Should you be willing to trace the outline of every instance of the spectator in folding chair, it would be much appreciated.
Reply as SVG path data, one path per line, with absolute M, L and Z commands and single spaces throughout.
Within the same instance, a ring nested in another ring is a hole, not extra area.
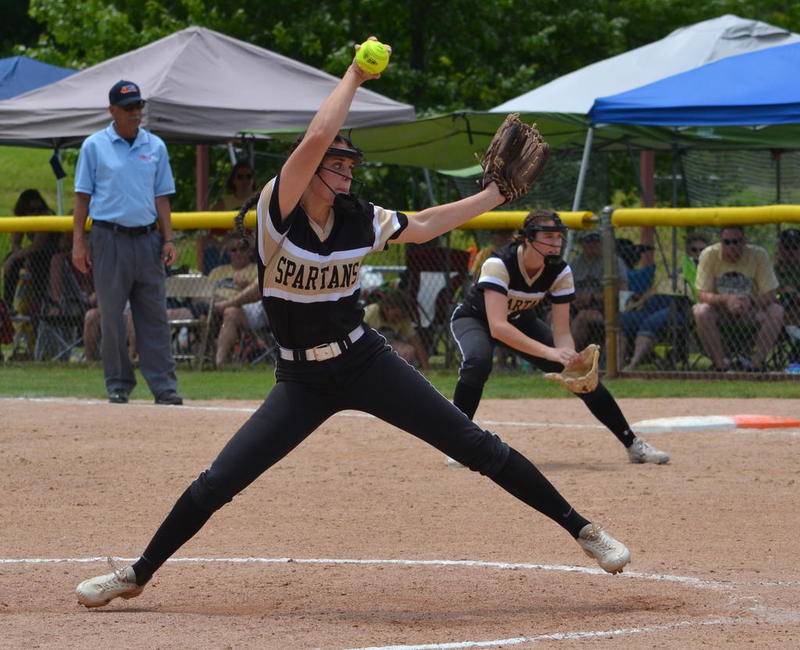
M 576 349 L 580 350 L 593 342 L 602 343 L 604 327 L 604 309 L 602 279 L 603 275 L 603 263 L 601 239 L 600 233 L 596 231 L 588 231 L 581 237 L 582 253 L 569 262 L 572 269 L 575 288 L 575 299 L 571 307 L 571 327 Z M 618 255 L 617 262 L 620 281 L 619 290 L 628 290 L 626 273 L 628 267 Z
M 241 206 L 255 191 L 254 171 L 248 162 L 239 161 L 233 167 L 225 183 L 224 192 L 221 198 L 210 208 L 215 211 L 238 211 Z M 230 258 L 224 248 L 227 231 L 223 229 L 211 229 L 196 238 L 196 252 L 197 266 L 203 274 L 208 274 L 216 267 L 230 263 Z
M 659 340 L 663 337 L 670 327 L 683 327 L 688 321 L 690 308 L 695 299 L 696 290 L 693 285 L 696 277 L 696 267 L 700 254 L 708 243 L 703 235 L 693 235 L 686 240 L 686 251 L 675 283 L 676 289 L 672 290 L 672 278 L 668 276 L 662 278 L 645 294 L 638 300 L 633 298 L 628 303 L 624 312 L 620 315 L 621 339 L 621 355 L 624 360 L 629 343 L 633 339 L 634 349 L 631 358 L 622 371 L 627 372 L 635 370 L 642 361 L 648 357 Z M 653 253 L 643 248 L 644 255 Z
M 214 309 L 216 313 L 222 316 L 222 323 L 216 345 L 215 363 L 218 369 L 230 363 L 233 351 L 238 341 L 241 341 L 246 332 L 256 332 L 267 327 L 266 313 L 263 308 L 261 300 L 258 280 L 256 277 L 249 285 L 238 292 L 214 303 Z
M 671 327 L 683 327 L 688 321 L 690 308 L 695 299 L 696 290 L 693 285 L 697 274 L 697 261 L 709 241 L 702 235 L 692 235 L 686 241 L 686 254 L 682 260 L 676 276 L 675 290 L 672 289 L 672 277 L 668 275 L 652 285 L 650 289 L 640 296 L 633 295 L 620 315 L 620 327 L 622 331 L 621 344 L 621 356 L 625 360 L 631 342 L 633 342 L 633 353 L 629 362 L 622 370 L 629 373 L 634 370 L 649 356 L 656 344 Z M 652 228 L 643 228 L 643 239 L 638 248 L 642 255 L 641 268 L 651 267 L 655 272 L 654 247 L 644 240 L 645 231 L 652 231 Z M 636 282 L 628 273 L 630 287 L 636 286 Z
M 42 303 L 37 332 L 36 359 L 52 358 L 59 359 L 67 359 L 73 348 L 82 342 L 82 333 L 86 311 L 97 304 L 91 275 L 79 272 L 72 262 L 72 239 L 70 233 L 64 232 L 59 236 L 58 245 L 59 251 L 52 256 L 49 267 L 49 292 Z
M 696 283 L 700 302 L 692 307 L 699 339 L 717 371 L 726 371 L 733 368 L 757 372 L 761 370 L 783 327 L 784 309 L 777 301 L 776 294 L 779 284 L 766 250 L 758 246 L 747 244 L 744 231 L 740 226 L 729 226 L 721 229 L 720 242 L 707 247 L 700 256 Z M 731 360 L 726 352 L 720 328 L 734 329 L 734 334 L 743 334 L 745 329 L 756 329 L 755 343 L 750 355 L 742 354 Z
M 11 233 L 11 250 L 3 263 L 3 298 L 8 306 L 13 303 L 20 272 L 24 266 L 31 273 L 34 284 L 45 294 L 47 289 L 47 278 L 50 258 L 57 252 L 59 233 L 42 232 L 24 233 Z M 15 204 L 14 216 L 37 216 L 54 214 L 38 191 L 34 189 L 26 189 L 19 196 Z M 25 239 L 29 239 L 29 244 L 25 245 Z
M 47 296 L 50 259 L 58 250 L 59 233 L 35 232 L 33 233 L 13 233 L 11 237 L 11 250 L 2 265 L 3 283 L 3 298 L 12 311 L 12 319 L 15 332 L 15 353 L 18 358 L 32 358 L 35 341 L 35 333 L 38 327 L 38 317 L 42 303 Z M 20 194 L 15 204 L 14 216 L 33 216 L 52 215 L 53 213 L 37 189 L 27 189 Z M 25 239 L 29 240 L 29 244 L 25 244 Z
M 387 342 L 398 355 L 409 363 L 426 371 L 430 368 L 428 355 L 424 344 L 415 327 L 410 302 L 404 292 L 400 289 L 392 287 L 384 287 L 373 292 L 370 296 L 371 301 L 365 308 L 364 323 L 374 329 L 384 337 Z

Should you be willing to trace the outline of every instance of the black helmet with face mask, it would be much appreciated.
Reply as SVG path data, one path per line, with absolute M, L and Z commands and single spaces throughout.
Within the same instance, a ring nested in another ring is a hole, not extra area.
M 321 162 L 315 173 L 320 180 L 334 195 L 333 206 L 335 213 L 346 214 L 359 212 L 357 193 L 353 191 L 353 185 L 360 186 L 360 182 L 355 180 L 350 176 L 342 174 L 337 171 L 324 166 Z M 363 162 L 363 152 L 359 149 L 345 136 L 339 135 L 325 152 L 325 157 L 334 157 L 347 158 L 354 161 L 354 167 Z M 323 169 L 331 173 L 346 177 L 351 181 L 351 191 L 347 193 L 338 193 L 323 179 L 319 172 Z
M 522 228 L 519 234 L 520 239 L 527 241 L 533 248 L 543 256 L 546 265 L 555 265 L 562 261 L 565 245 L 564 237 L 566 236 L 567 228 L 555 211 L 547 210 L 533 210 L 526 218 Z M 543 253 L 536 245 L 536 235 L 540 232 L 557 232 L 562 234 L 562 239 L 561 248 L 558 254 Z

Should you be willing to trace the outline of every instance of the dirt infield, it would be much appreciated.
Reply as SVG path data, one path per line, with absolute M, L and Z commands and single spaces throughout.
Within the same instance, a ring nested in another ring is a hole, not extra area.
M 251 648 L 364 648 L 583 647 L 587 640 L 616 647 L 800 647 L 800 564 L 797 559 L 800 430 L 748 430 L 661 434 L 648 437 L 674 456 L 669 466 L 632 466 L 614 436 L 599 427 L 578 400 L 484 401 L 477 417 L 535 462 L 584 515 L 601 523 L 631 547 L 633 562 L 622 576 L 604 575 L 561 529 L 469 470 L 448 468 L 442 455 L 410 436 L 363 414 L 347 413 L 335 417 L 224 509 L 158 573 L 139 598 L 91 611 L 78 607 L 73 592 L 78 581 L 106 570 L 104 556 L 137 557 L 176 498 L 257 405 L 250 402 L 190 403 L 184 408 L 62 400 L 1 400 L 0 471 L 0 646 L 17 648 L 178 647 Z M 630 421 L 662 416 L 755 413 L 800 416 L 800 400 L 664 400 L 621 400 Z

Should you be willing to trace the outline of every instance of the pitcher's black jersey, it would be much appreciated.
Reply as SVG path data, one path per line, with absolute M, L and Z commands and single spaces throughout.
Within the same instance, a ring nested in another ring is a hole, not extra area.
M 362 322 L 363 310 L 359 304 L 361 262 L 368 253 L 386 249 L 389 240 L 398 237 L 408 224 L 406 215 L 379 207 L 365 201 L 358 201 L 358 211 L 341 215 L 333 210 L 324 229 L 310 220 L 300 204 L 282 221 L 278 201 L 279 176 L 266 183 L 258 203 L 257 237 L 259 258 L 259 279 L 264 306 L 270 327 L 278 343 L 285 348 L 303 349 L 342 339 Z
M 571 268 L 564 260 L 554 265 L 545 265 L 536 277 L 528 277 L 522 261 L 522 244 L 514 242 L 499 249 L 484 262 L 477 283 L 471 287 L 466 296 L 454 313 L 454 318 L 467 316 L 487 319 L 483 291 L 496 291 L 508 296 L 508 311 L 510 319 L 524 310 L 532 309 L 548 295 L 553 303 L 566 303 L 574 300 L 575 292 Z

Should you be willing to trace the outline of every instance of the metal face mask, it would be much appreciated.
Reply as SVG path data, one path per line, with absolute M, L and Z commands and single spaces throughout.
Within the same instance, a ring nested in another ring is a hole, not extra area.
M 317 175 L 320 180 L 334 195 L 333 205 L 335 212 L 347 214 L 356 213 L 360 210 L 357 197 L 358 192 L 353 190 L 360 190 L 361 182 L 354 179 L 351 175 L 343 174 L 336 170 L 326 167 L 321 164 L 317 171 Z M 355 161 L 354 167 L 363 162 L 363 154 L 359 149 L 354 146 L 351 148 L 343 146 L 332 146 L 327 149 L 325 156 L 327 157 L 332 156 L 351 159 Z M 349 193 L 338 193 L 326 183 L 319 173 L 320 169 L 349 179 L 351 190 Z
M 555 265 L 562 261 L 565 244 L 565 237 L 567 232 L 567 228 L 557 217 L 552 225 L 547 225 L 531 224 L 523 229 L 523 235 L 528 243 L 538 252 L 543 256 L 545 265 Z M 558 254 L 544 253 L 536 246 L 537 241 L 535 236 L 539 232 L 557 232 L 562 234 L 561 248 Z

